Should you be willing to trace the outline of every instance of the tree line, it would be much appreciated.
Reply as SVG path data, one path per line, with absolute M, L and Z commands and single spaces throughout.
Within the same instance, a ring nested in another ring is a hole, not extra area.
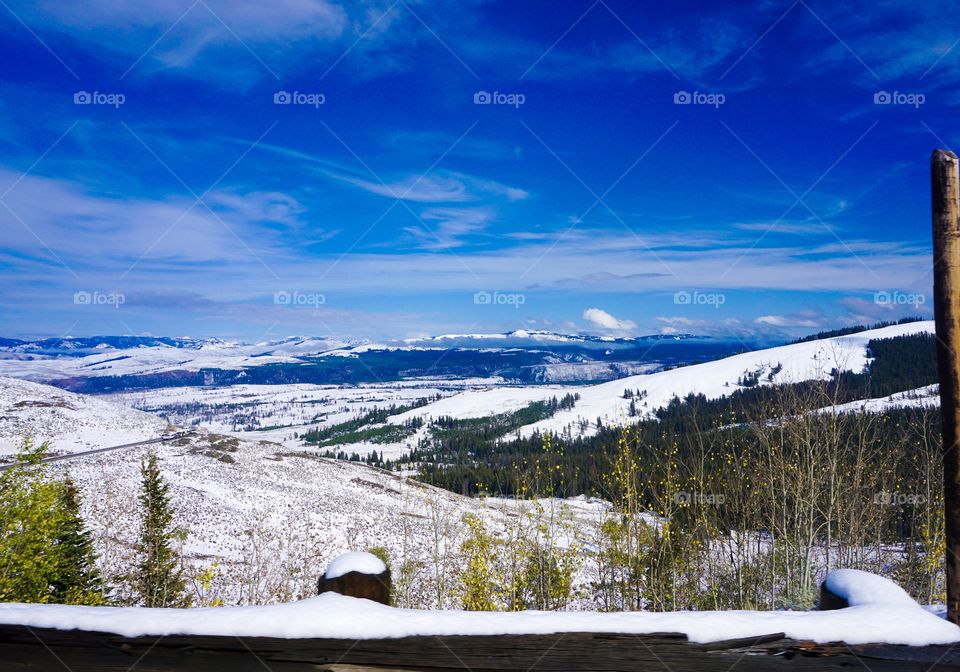
M 422 481 L 465 495 L 515 496 L 521 475 L 535 459 L 553 461 L 551 467 L 565 475 L 550 491 L 536 492 L 538 496 L 570 497 L 580 495 L 605 496 L 605 474 L 625 432 L 648 445 L 651 451 L 661 454 L 678 445 L 699 440 L 725 426 L 742 426 L 755 420 L 758 414 L 781 403 L 785 395 L 836 405 L 925 387 L 937 382 L 935 335 L 923 333 L 887 339 L 875 339 L 868 342 L 869 367 L 861 372 L 826 370 L 823 379 L 776 385 L 751 385 L 732 390 L 727 395 L 712 400 L 699 393 L 675 398 L 646 419 L 632 419 L 628 429 L 605 425 L 597 418 L 594 435 L 573 437 L 559 435 L 550 438 L 564 449 L 542 456 L 543 437 L 539 435 L 510 439 L 500 426 L 514 427 L 518 416 L 528 425 L 531 417 L 539 417 L 534 405 L 494 422 L 488 418 L 445 421 L 443 432 L 422 443 L 401 465 L 414 467 Z M 629 390 L 631 401 L 645 397 L 643 390 Z M 387 463 L 388 468 L 399 465 Z
M 81 514 L 80 494 L 70 477 L 56 478 L 42 460 L 50 447 L 45 443 L 38 445 L 26 438 L 15 455 L 16 462 L 0 473 L 0 601 L 98 606 L 115 604 L 111 589 L 98 569 L 92 534 Z M 180 558 L 174 547 L 176 532 L 168 485 L 161 475 L 155 454 L 151 451 L 141 462 L 141 481 L 137 504 L 139 532 L 135 547 L 135 560 L 124 579 L 132 586 L 138 603 L 148 607 L 184 607 L 190 604 Z

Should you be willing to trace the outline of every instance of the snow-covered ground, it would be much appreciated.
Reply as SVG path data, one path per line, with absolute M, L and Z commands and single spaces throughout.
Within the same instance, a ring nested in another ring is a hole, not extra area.
M 821 409 L 822 412 L 836 412 L 840 413 L 853 412 L 880 413 L 895 408 L 916 408 L 920 407 L 929 408 L 938 407 L 940 403 L 938 384 L 932 385 L 893 394 L 885 397 L 860 400 Z
M 33 409 L 46 419 L 39 438 L 52 438 L 55 450 L 74 451 L 154 437 L 163 429 L 154 416 L 128 416 L 100 400 L 105 399 L 156 414 L 179 426 L 200 428 L 255 441 L 271 441 L 293 451 L 304 446 L 299 436 L 309 429 L 348 421 L 376 408 L 407 405 L 438 396 L 442 399 L 389 418 L 396 425 L 413 418 L 434 419 L 443 416 L 469 418 L 514 412 L 532 403 L 573 393 L 581 395 L 575 406 L 520 430 L 524 436 L 536 431 L 595 433 L 597 417 L 606 425 L 620 425 L 630 420 L 629 408 L 633 402 L 641 416 L 647 417 L 675 397 L 699 392 L 714 398 L 740 389 L 743 376 L 755 376 L 761 385 L 826 377 L 833 368 L 860 371 L 868 362 L 866 348 L 868 340 L 934 330 L 932 322 L 915 322 L 838 337 L 746 353 L 711 362 L 629 377 L 593 386 L 514 386 L 499 378 L 454 380 L 441 378 L 352 385 L 240 385 L 225 387 L 181 387 L 118 393 L 94 399 L 58 391 L 52 402 L 39 395 L 38 403 L 52 405 Z M 895 406 L 936 404 L 934 387 L 880 399 L 849 403 L 835 410 L 879 410 Z M 400 457 L 417 444 L 427 431 L 423 429 L 392 444 L 364 442 L 331 447 L 365 455 L 374 450 L 388 458 Z M 0 452 L 9 452 L 23 433 L 17 425 L 25 409 L 0 417 Z M 14 397 L 26 405 L 30 400 L 20 399 L 25 383 L 10 380 L 0 391 L 0 402 Z M 279 346 L 288 350 L 317 347 L 317 343 Z M 625 399 L 627 389 L 638 396 Z
M 505 384 L 500 378 L 471 378 L 451 380 L 438 378 L 351 385 L 286 384 L 282 385 L 240 385 L 221 387 L 181 387 L 118 393 L 99 397 L 161 416 L 180 426 L 198 427 L 255 441 L 272 441 L 289 448 L 303 448 L 303 441 L 297 436 L 310 429 L 341 423 L 376 409 L 407 405 L 438 396 L 449 396 L 465 390 L 484 388 Z M 415 445 L 416 437 L 409 437 L 400 442 L 388 444 L 351 444 L 350 451 L 366 454 L 373 450 L 391 457 L 402 455 Z
M 18 379 L 0 377 L 0 457 L 12 454 L 27 434 L 37 443 L 48 441 L 53 452 L 76 452 L 156 438 L 162 434 L 168 423 L 156 415 L 137 411 L 104 400 Z
M 480 516 L 496 531 L 516 523 L 518 507 L 531 505 L 508 500 L 467 498 L 362 464 L 325 459 L 266 440 L 253 441 L 202 431 L 194 435 L 154 447 L 165 479 L 169 482 L 178 524 L 186 531 L 182 552 L 195 567 L 216 565 L 225 592 L 217 597 L 227 604 L 292 599 L 314 594 L 316 578 L 330 560 L 341 553 L 383 546 L 397 562 L 419 562 L 421 576 L 440 567 L 443 574 L 456 577 L 464 526 L 460 521 L 467 512 Z M 31 382 L 0 378 L 1 444 L 11 451 L 25 435 L 51 439 L 54 449 L 65 452 L 121 444 L 137 439 L 156 438 L 168 425 L 156 416 L 98 399 Z M 50 468 L 59 474 L 69 473 L 81 491 L 83 513 L 94 534 L 101 561 L 110 576 L 129 570 L 137 523 L 135 514 L 140 464 L 148 448 L 134 447 L 52 463 Z M 598 500 L 579 498 L 570 502 L 544 501 L 546 507 L 564 507 L 574 519 L 591 528 L 608 505 Z M 428 594 L 409 597 L 413 603 L 436 607 Z
M 641 415 L 648 417 L 673 399 L 691 394 L 703 394 L 709 398 L 718 398 L 741 388 L 739 382 L 746 376 L 755 376 L 762 385 L 828 378 L 832 369 L 860 372 L 868 363 L 867 343 L 871 340 L 934 331 L 933 321 L 921 321 L 866 331 L 849 335 L 788 345 L 740 354 L 710 362 L 642 375 L 632 376 L 601 384 L 575 388 L 581 398 L 572 409 L 559 411 L 552 417 L 524 427 L 521 434 L 528 435 L 536 431 L 562 433 L 569 431 L 575 435 L 595 433 L 597 417 L 606 425 L 621 425 L 629 420 L 630 398 L 623 398 L 626 390 L 646 394 L 634 401 Z M 561 388 L 528 387 L 468 391 L 393 417 L 391 421 L 400 422 L 415 416 L 428 418 L 449 415 L 456 417 L 475 417 L 514 410 L 533 402 L 556 396 Z
M 282 440 L 298 427 L 340 422 L 376 407 L 382 408 L 440 394 L 445 398 L 393 418 L 397 421 L 419 415 L 473 417 L 508 412 L 538 400 L 576 392 L 582 397 L 575 407 L 533 427 L 561 428 L 581 417 L 609 422 L 626 420 L 625 389 L 647 394 L 636 402 L 648 412 L 676 396 L 698 391 L 714 398 L 736 389 L 743 374 L 758 374 L 760 383 L 797 381 L 827 375 L 832 368 L 859 370 L 867 363 L 866 343 L 871 339 L 932 330 L 932 323 L 914 323 L 831 339 L 754 352 L 708 363 L 586 387 L 506 387 L 502 381 L 477 380 L 465 381 L 421 380 L 383 385 L 320 386 L 305 385 L 180 388 L 112 395 L 109 401 L 21 380 L 0 378 L 0 450 L 9 453 L 27 433 L 38 440 L 50 439 L 55 451 L 74 452 L 157 437 L 167 428 L 166 420 L 128 406 L 166 411 L 177 426 L 199 425 L 200 433 L 156 448 L 178 512 L 178 521 L 186 530 L 183 552 L 195 566 L 218 565 L 227 604 L 311 595 L 318 570 L 339 553 L 384 546 L 396 562 L 417 561 L 429 575 L 436 563 L 454 563 L 444 570 L 456 575 L 455 557 L 464 536 L 463 514 L 477 513 L 496 531 L 517 525 L 517 503 L 509 500 L 469 499 L 363 465 L 322 459 L 295 441 Z M 68 471 L 81 488 L 84 512 L 97 537 L 103 563 L 117 572 L 129 565 L 136 524 L 133 512 L 144 448 L 132 448 L 55 463 L 57 472 Z M 593 499 L 548 503 L 566 509 L 574 522 L 568 534 L 579 536 L 581 546 L 587 549 L 607 504 Z M 858 404 L 880 409 L 887 405 L 931 403 L 932 387 Z M 284 426 L 272 431 L 238 430 L 237 417 L 246 417 L 258 427 Z M 595 569 L 587 562 L 580 571 L 581 586 Z M 420 595 L 407 603 L 439 606 Z
M 372 602 L 331 593 L 284 605 L 182 610 L 11 604 L 0 605 L 0 623 L 26 625 L 39 628 L 80 629 L 111 632 L 129 637 L 191 634 L 250 637 L 372 639 L 420 636 L 547 634 L 566 632 L 642 633 L 682 633 L 695 643 L 752 638 L 782 632 L 787 638 L 824 643 L 842 641 L 850 645 L 876 643 L 922 646 L 960 643 L 960 628 L 918 606 L 900 587 L 878 576 L 854 570 L 837 570 L 826 577 L 832 591 L 848 600 L 850 607 L 831 611 L 720 611 L 648 613 L 518 612 L 498 613 L 396 609 Z
M 610 378 L 650 373 L 663 367 L 659 362 L 651 363 L 619 362 L 596 362 L 594 363 L 551 363 L 542 365 L 544 382 L 548 382 L 561 384 L 566 383 L 576 384 L 586 380 L 602 380 Z
M 198 371 L 202 369 L 240 369 L 247 366 L 299 362 L 301 356 L 331 349 L 344 344 L 311 339 L 278 344 L 243 345 L 229 342 L 209 341 L 195 348 L 180 348 L 168 345 L 144 346 L 128 350 L 108 349 L 84 356 L 45 356 L 8 349 L 0 354 L 0 374 L 37 381 L 78 377 L 152 374 L 177 370 L 186 371 Z
M 370 553 L 353 551 L 343 554 L 335 558 L 327 567 L 324 574 L 325 579 L 335 579 L 353 572 L 377 576 L 387 572 L 387 566 L 380 558 Z
M 554 386 L 518 387 L 498 387 L 488 386 L 482 389 L 469 390 L 433 403 L 421 408 L 411 410 L 391 417 L 390 422 L 400 423 L 415 417 L 434 418 L 449 416 L 460 418 L 473 418 L 508 413 L 521 409 L 534 402 L 562 396 L 568 393 L 580 392 L 591 388 Z
M 308 596 L 315 592 L 315 581 L 329 561 L 341 553 L 384 546 L 396 562 L 415 561 L 423 566 L 421 573 L 430 572 L 434 560 L 444 565 L 442 571 L 454 577 L 460 571 L 456 560 L 464 529 L 460 519 L 469 512 L 480 516 L 495 530 L 502 530 L 516 515 L 516 501 L 467 498 L 364 465 L 288 453 L 275 444 L 240 441 L 225 453 L 212 450 L 203 434 L 179 446 L 165 445 L 156 449 L 164 477 L 169 483 L 178 523 L 187 531 L 183 552 L 192 565 L 209 566 L 216 560 L 225 592 L 219 597 L 227 604 Z M 147 449 L 136 448 L 55 463 L 56 470 L 69 473 L 81 489 L 84 514 L 92 529 L 108 574 L 129 567 L 137 523 L 133 515 L 139 478 L 139 465 Z M 607 506 L 597 500 L 576 500 L 568 509 L 590 526 Z M 410 598 L 435 608 L 426 594 Z M 433 545 L 439 532 L 444 535 L 439 549 Z
M 288 573 L 311 572 L 295 590 L 310 594 L 318 573 L 332 557 L 346 551 L 382 546 L 399 557 L 405 549 L 415 557 L 429 557 L 423 525 L 433 505 L 456 522 L 464 513 L 484 508 L 481 502 L 468 499 L 359 464 L 289 454 L 275 444 L 238 441 L 227 461 L 204 453 L 202 437 L 179 447 L 165 446 L 157 449 L 164 478 L 169 482 L 178 520 L 188 532 L 184 554 L 197 564 L 208 564 L 216 559 L 232 591 L 224 599 L 228 604 L 255 597 L 240 591 L 268 589 L 264 586 L 250 587 L 242 565 L 264 561 L 268 554 L 291 565 Z M 105 563 L 126 563 L 135 530 L 134 501 L 144 449 L 131 449 L 58 463 L 57 468 L 69 471 L 83 493 L 84 511 L 98 539 L 120 539 L 117 549 L 103 549 Z M 280 566 L 267 573 L 281 575 Z

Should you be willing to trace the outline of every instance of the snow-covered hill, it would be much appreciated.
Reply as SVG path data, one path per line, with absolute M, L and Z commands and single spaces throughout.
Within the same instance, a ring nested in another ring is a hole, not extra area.
M 324 459 L 309 453 L 289 450 L 272 441 L 253 441 L 201 431 L 195 435 L 154 446 L 177 513 L 176 522 L 187 531 L 183 551 L 190 565 L 217 568 L 213 589 L 225 591 L 217 597 L 227 604 L 298 599 L 315 593 L 315 579 L 331 559 L 346 551 L 385 547 L 396 562 L 414 562 L 420 577 L 439 571 L 448 580 L 460 571 L 459 547 L 465 530 L 460 521 L 465 513 L 478 514 L 497 530 L 517 519 L 518 503 L 505 500 L 467 498 L 362 464 Z M 166 422 L 150 414 L 53 387 L 0 377 L 0 444 L 11 449 L 23 435 L 52 439 L 54 448 L 65 451 L 113 445 L 141 438 L 154 438 L 166 428 Z M 129 570 L 136 531 L 136 498 L 140 480 L 139 466 L 148 448 L 136 447 L 53 462 L 50 468 L 59 473 L 68 472 L 81 490 L 84 516 L 93 530 L 101 562 L 111 577 Z M 606 504 L 579 498 L 565 503 L 578 521 L 594 521 Z M 429 593 L 408 598 L 421 606 L 439 606 Z
M 390 418 L 392 422 L 402 422 L 412 417 L 479 417 L 516 410 L 534 402 L 548 399 L 574 389 L 581 396 L 573 409 L 559 411 L 550 418 L 524 427 L 521 434 L 528 435 L 536 431 L 561 433 L 569 429 L 574 435 L 595 433 L 598 418 L 606 425 L 622 425 L 629 417 L 630 404 L 634 401 L 640 414 L 648 417 L 675 397 L 683 397 L 689 394 L 703 394 L 709 398 L 717 398 L 738 390 L 744 377 L 756 379 L 759 384 L 775 384 L 827 378 L 833 369 L 860 372 L 868 363 L 867 343 L 871 340 L 934 331 L 933 321 L 921 321 L 870 330 L 853 334 L 753 351 L 705 363 L 642 375 L 632 376 L 601 384 L 574 388 L 538 387 L 499 388 L 465 392 Z M 625 397 L 627 390 L 636 394 L 635 399 Z
M 844 413 L 849 412 L 881 413 L 890 409 L 910 407 L 916 408 L 920 407 L 927 408 L 940 407 L 939 384 L 935 384 L 911 390 L 900 392 L 883 397 L 860 400 L 837 405 L 823 409 L 822 412 Z
M 52 452 L 75 452 L 155 438 L 161 435 L 168 423 L 154 415 L 138 411 L 99 399 L 67 392 L 61 389 L 17 379 L 0 377 L 0 456 L 12 454 L 27 434 L 37 443 L 49 441 Z
M 0 374 L 37 381 L 45 381 L 85 377 L 157 374 L 172 371 L 199 371 L 203 369 L 224 369 L 237 370 L 245 367 L 300 362 L 303 356 L 343 347 L 348 344 L 314 339 L 292 339 L 276 342 L 249 345 L 215 339 L 186 345 L 180 343 L 173 345 L 161 342 L 129 348 L 120 348 L 107 344 L 103 346 L 80 350 L 68 355 L 65 346 L 57 350 L 34 350 L 19 346 L 0 348 Z

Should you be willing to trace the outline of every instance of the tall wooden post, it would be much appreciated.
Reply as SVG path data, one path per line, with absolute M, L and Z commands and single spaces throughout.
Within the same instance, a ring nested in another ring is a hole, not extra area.
M 960 177 L 958 173 L 958 158 L 952 151 L 934 150 L 931 160 L 932 211 L 934 266 L 934 298 L 941 407 L 943 450 L 946 556 L 946 577 L 948 620 L 960 625 L 960 447 L 958 443 L 958 429 L 960 425 Z

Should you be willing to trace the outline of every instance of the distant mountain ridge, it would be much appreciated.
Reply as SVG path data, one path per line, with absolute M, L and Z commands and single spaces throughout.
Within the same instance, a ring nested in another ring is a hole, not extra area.
M 245 384 L 278 384 L 295 383 L 346 384 L 431 378 L 501 378 L 517 384 L 590 383 L 616 379 L 624 376 L 697 361 L 707 361 L 743 350 L 743 342 L 690 335 L 650 335 L 634 337 L 569 334 L 538 330 L 517 330 L 503 333 L 453 334 L 379 342 L 297 336 L 251 344 L 214 338 L 125 336 L 67 337 L 27 341 L 7 338 L 0 346 L 0 374 L 45 383 L 78 392 L 96 393 L 169 387 Z
M 552 332 L 544 330 L 514 330 L 499 333 L 449 334 L 387 341 L 378 343 L 364 339 L 328 339 L 302 335 L 291 336 L 276 340 L 263 341 L 255 343 L 217 338 L 130 336 L 107 335 L 84 337 L 53 337 L 29 340 L 0 337 L 0 349 L 28 353 L 57 354 L 67 354 L 106 349 L 124 350 L 133 348 L 156 347 L 164 346 L 181 349 L 199 349 L 205 347 L 263 348 L 267 351 L 286 346 L 303 346 L 309 344 L 324 344 L 316 353 L 322 353 L 324 349 L 351 348 L 374 345 L 383 349 L 401 349 L 423 343 L 466 342 L 483 342 L 509 340 L 537 342 L 546 341 L 577 343 L 626 344 L 655 340 L 681 340 L 699 337 L 693 334 L 653 334 L 630 337 Z
M 531 330 L 521 329 L 498 333 L 452 334 L 447 334 L 421 338 L 412 338 L 404 339 L 404 343 L 415 343 L 433 341 L 470 341 L 524 339 L 535 341 L 583 342 L 608 344 L 613 343 L 634 343 L 653 340 L 680 340 L 698 337 L 693 334 L 651 334 L 632 337 L 563 333 L 544 330 Z

